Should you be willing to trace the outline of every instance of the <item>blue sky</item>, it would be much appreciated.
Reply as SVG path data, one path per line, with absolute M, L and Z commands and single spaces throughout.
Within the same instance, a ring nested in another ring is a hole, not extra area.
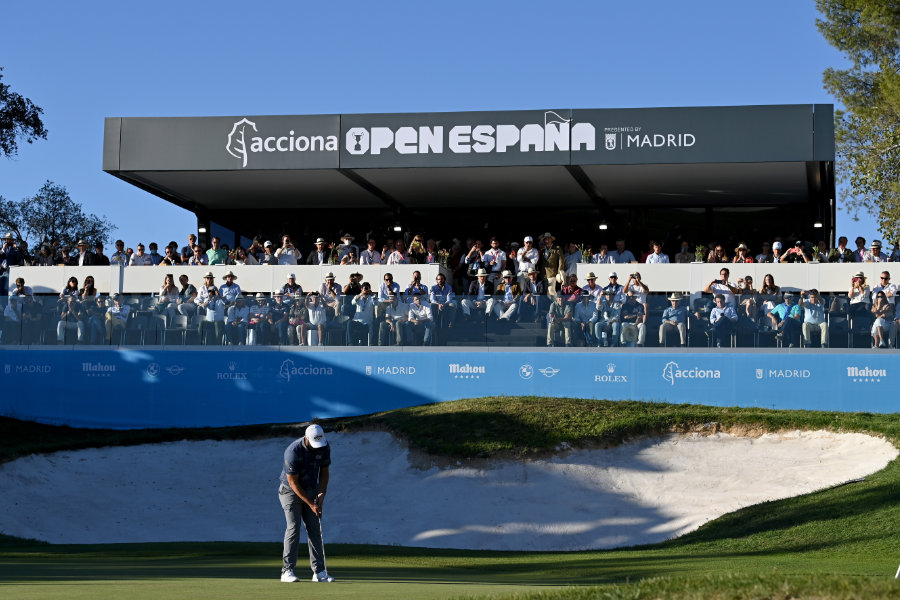
M 816 12 L 812 0 L 758 0 L 749 4 L 714 1 L 664 2 L 660 1 L 551 3 L 490 1 L 422 2 L 157 2 L 150 4 L 97 1 L 81 3 L 33 1 L 4 5 L 0 60 L 6 83 L 44 108 L 49 140 L 21 145 L 18 158 L 0 161 L 0 195 L 13 200 L 34 194 L 47 179 L 64 186 L 88 211 L 109 217 L 126 243 L 182 241 L 197 225 L 192 215 L 101 171 L 103 119 L 109 116 L 185 116 L 541 109 L 548 107 L 596 108 L 811 103 L 833 103 L 821 85 L 823 69 L 843 64 L 843 58 L 822 39 L 815 26 Z M 855 222 L 839 210 L 838 234 L 878 238 L 872 219 Z

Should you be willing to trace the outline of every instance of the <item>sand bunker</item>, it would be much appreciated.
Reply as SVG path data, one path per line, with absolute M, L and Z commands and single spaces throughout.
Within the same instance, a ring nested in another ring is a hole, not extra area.
M 721 515 L 749 505 L 818 490 L 878 471 L 899 454 L 888 441 L 861 434 L 834 434 L 826 432 L 793 432 L 755 437 L 675 435 L 635 442 L 612 449 L 571 451 L 549 459 L 522 462 L 498 461 L 487 466 L 420 469 L 412 466 L 405 445 L 384 432 L 329 434 L 334 461 L 323 526 L 326 543 L 347 542 L 447 548 L 511 550 L 574 550 L 608 548 L 656 542 L 686 533 Z M 98 449 L 33 456 L 0 465 L 0 533 L 58 543 L 101 543 L 171 541 L 281 541 L 285 521 L 276 494 L 282 456 L 290 438 L 261 441 L 189 442 Z

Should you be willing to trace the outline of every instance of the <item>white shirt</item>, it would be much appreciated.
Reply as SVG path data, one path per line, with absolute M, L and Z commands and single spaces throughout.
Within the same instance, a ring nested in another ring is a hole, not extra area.
M 614 264 L 613 257 L 609 254 L 602 255 L 599 253 L 593 255 L 592 260 L 592 264 Z
M 518 251 L 517 255 L 519 274 L 525 274 L 529 268 L 536 268 L 537 263 L 540 256 L 539 251 L 533 247 L 529 250 L 523 247 Z
M 380 251 L 374 250 L 370 250 L 366 249 L 361 252 L 360 257 L 360 265 L 377 264 L 382 264 L 382 260 Z
M 422 303 L 417 307 L 414 302 L 409 305 L 408 318 L 409 320 L 428 321 L 432 319 L 432 314 L 430 305 Z
M 290 265 L 292 266 L 297 265 L 302 255 L 301 255 L 300 251 L 293 247 L 285 248 L 283 247 L 276 250 L 275 255 L 278 259 L 278 265 Z
M 367 325 L 372 323 L 375 317 L 374 300 L 374 296 L 371 294 L 365 297 L 360 295 L 354 296 L 351 302 L 356 308 L 355 314 L 352 320 Z
M 895 305 L 895 297 L 897 293 L 898 286 L 893 283 L 890 283 L 885 286 L 880 285 L 876 286 L 872 289 L 872 295 L 875 296 L 877 295 L 879 291 L 884 291 L 887 298 L 890 304 Z
M 147 254 L 139 255 L 137 253 L 133 253 L 130 260 L 130 266 L 152 266 L 152 261 L 151 257 Z
M 646 262 L 648 264 L 669 264 L 670 262 L 669 257 L 665 254 L 661 254 L 652 253 L 647 257 Z
M 407 264 L 407 260 L 404 256 L 400 251 L 394 250 L 389 256 L 387 260 L 387 265 L 402 264 Z
M 502 271 L 505 267 L 507 256 L 503 250 L 490 248 L 491 249 L 484 253 L 483 260 L 485 267 L 490 269 L 491 272 L 498 273 Z

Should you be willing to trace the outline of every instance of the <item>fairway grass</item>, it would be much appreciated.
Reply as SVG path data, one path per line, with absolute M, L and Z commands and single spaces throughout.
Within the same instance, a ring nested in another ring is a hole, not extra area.
M 304 582 L 291 585 L 279 583 L 281 544 L 202 543 L 66 546 L 42 544 L 0 536 L 0 598 L 45 600 L 83 598 L 291 598 L 315 593 L 317 598 L 405 599 L 475 597 L 546 599 L 550 600 L 676 598 L 822 598 L 900 598 L 900 584 L 892 578 L 900 561 L 900 466 L 896 459 L 885 469 L 861 481 L 798 497 L 765 503 L 726 515 L 685 536 L 657 545 L 610 551 L 566 553 L 506 553 L 327 544 L 329 570 L 339 579 L 334 585 L 317 585 L 307 581 L 307 568 L 297 569 Z M 899 416 L 713 408 L 700 406 L 518 398 L 490 398 L 418 407 L 330 424 L 341 429 L 383 428 L 407 437 L 412 447 L 464 460 L 468 457 L 539 455 L 559 446 L 612 445 L 637 436 L 687 430 L 778 431 L 788 429 L 826 429 L 883 435 L 896 444 L 900 434 Z M 17 456 L 28 451 L 30 441 L 9 422 L 0 423 L 0 431 L 13 431 Z M 91 432 L 69 429 L 70 443 L 91 446 Z M 47 429 L 40 426 L 24 427 L 46 447 Z M 150 432 L 141 432 L 142 441 L 153 441 Z M 240 431 L 229 430 L 228 437 L 241 437 Z M 254 427 L 251 436 L 265 435 Z M 167 440 L 173 432 L 159 432 Z

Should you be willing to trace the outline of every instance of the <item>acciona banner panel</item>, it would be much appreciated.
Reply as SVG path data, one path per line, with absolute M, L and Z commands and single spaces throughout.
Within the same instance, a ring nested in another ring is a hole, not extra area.
M 377 168 L 710 163 L 833 160 L 833 156 L 814 156 L 815 140 L 834 139 L 831 120 L 814 119 L 814 105 L 621 109 L 559 109 L 477 112 L 287 116 L 249 116 L 185 118 L 107 118 L 104 145 L 104 169 L 108 171 L 181 171 L 311 169 L 334 168 L 357 169 Z M 828 131 L 814 131 L 814 123 Z
M 891 413 L 900 410 L 894 390 L 900 367 L 900 357 L 890 354 L 850 353 L 719 353 L 697 352 L 672 353 L 512 350 L 420 351 L 312 351 L 259 348 L 252 350 L 75 349 L 27 350 L 0 347 L 0 367 L 6 388 L 28 393 L 0 395 L 0 414 L 21 419 L 77 426 L 125 428 L 227 426 L 353 416 L 427 403 L 486 396 L 521 395 L 619 400 L 636 400 L 768 408 Z M 73 389 L 91 391 L 85 394 L 72 394 Z

